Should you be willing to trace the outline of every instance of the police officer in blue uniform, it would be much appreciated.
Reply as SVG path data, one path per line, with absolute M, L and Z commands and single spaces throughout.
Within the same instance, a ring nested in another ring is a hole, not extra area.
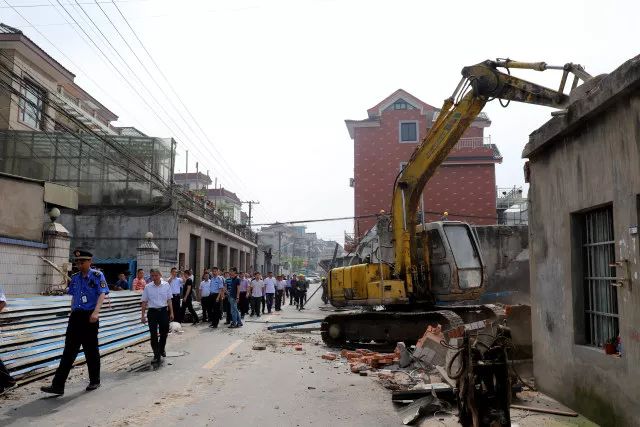
M 66 333 L 65 345 L 62 357 L 52 382 L 51 386 L 41 387 L 43 392 L 59 395 L 64 394 L 65 382 L 82 345 L 88 368 L 90 383 L 85 390 L 90 391 L 97 389 L 100 385 L 100 356 L 98 346 L 98 323 L 100 310 L 106 295 L 110 292 L 102 272 L 91 268 L 92 253 L 78 249 L 74 251 L 75 263 L 79 270 L 72 277 L 66 292 L 72 296 L 71 312 Z

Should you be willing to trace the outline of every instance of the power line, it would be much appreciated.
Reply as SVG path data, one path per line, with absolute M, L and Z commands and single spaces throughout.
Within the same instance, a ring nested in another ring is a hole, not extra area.
M 361 219 L 378 217 L 381 214 L 364 214 L 366 215 L 338 217 L 315 219 L 288 221 L 253 224 L 255 226 L 264 226 L 283 225 L 307 223 L 325 222 L 347 220 Z M 465 214 L 447 211 L 449 217 L 469 218 L 488 219 L 498 220 L 497 216 Z M 429 214 L 442 215 L 442 212 L 430 211 L 425 210 L 424 213 Z
M 111 2 L 118 12 L 130 30 L 151 61 L 155 68 L 162 77 L 173 94 L 187 113 L 193 122 L 200 131 L 212 148 L 223 161 L 223 165 L 226 163 L 225 159 L 217 149 L 197 120 L 175 89 L 171 83 L 151 54 L 139 36 L 122 11 L 118 6 L 114 0 L 111 0 Z M 242 179 L 230 168 L 229 170 L 241 186 L 245 187 L 245 191 L 248 190 L 244 184 Z

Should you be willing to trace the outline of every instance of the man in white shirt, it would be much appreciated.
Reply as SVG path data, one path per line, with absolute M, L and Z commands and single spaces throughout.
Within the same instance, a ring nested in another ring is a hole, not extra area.
M 287 285 L 287 282 L 282 275 L 278 275 L 277 278 L 276 288 L 275 305 L 275 311 L 281 311 L 281 306 L 283 305 L 286 285 Z
M 166 282 L 162 280 L 159 269 L 150 269 L 152 281 L 145 286 L 142 295 L 141 320 L 143 324 L 147 322 L 147 318 L 144 314 L 148 311 L 148 323 L 151 341 L 151 346 L 154 353 L 154 358 L 152 363 L 159 364 L 162 357 L 166 357 L 165 350 L 166 341 L 169 329 L 169 322 L 174 320 L 174 314 L 172 304 L 172 294 L 170 285 Z M 158 343 L 158 327 L 160 334 L 160 339 Z
M 253 279 L 250 284 L 251 306 L 251 312 L 250 317 L 254 316 L 254 314 L 260 317 L 260 311 L 261 301 L 264 294 L 264 282 L 260 278 L 260 273 L 256 272 Z
M 181 294 L 183 283 L 182 279 L 177 275 L 177 270 L 174 266 L 171 270 L 170 275 L 168 282 L 171 288 L 172 296 L 172 304 L 173 312 L 176 314 L 180 312 Z
M 276 290 L 276 286 L 277 280 L 273 276 L 273 272 L 268 272 L 268 277 L 264 279 L 265 295 L 268 314 L 271 314 Z
M 4 393 L 5 389 L 11 388 L 11 387 L 15 386 L 16 382 L 14 378 L 10 374 L 8 370 L 0 359 L 0 394 Z M 0 289 L 0 312 L 5 308 L 7 304 L 7 300 L 1 288 Z
M 199 289 L 201 301 L 203 322 L 207 322 L 207 319 L 211 320 L 212 312 L 212 305 L 210 300 L 211 288 L 211 281 L 209 278 L 209 274 L 205 272 L 203 275 L 202 280 L 199 286 Z

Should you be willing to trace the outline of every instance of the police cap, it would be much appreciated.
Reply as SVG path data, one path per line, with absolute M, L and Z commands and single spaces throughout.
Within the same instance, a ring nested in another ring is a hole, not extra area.
M 76 249 L 73 253 L 74 253 L 74 259 L 77 261 L 85 260 L 89 260 L 92 259 L 93 255 L 91 252 L 84 250 L 80 249 Z

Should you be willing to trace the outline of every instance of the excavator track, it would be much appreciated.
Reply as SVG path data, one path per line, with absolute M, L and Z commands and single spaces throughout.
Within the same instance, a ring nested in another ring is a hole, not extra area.
M 410 312 L 391 312 L 387 311 L 333 314 L 326 317 L 321 325 L 321 336 L 326 345 L 333 347 L 350 347 L 357 344 L 370 344 L 371 342 L 394 345 L 401 341 L 407 344 L 414 344 L 421 337 L 428 326 L 442 325 L 443 330 L 455 328 L 464 324 L 482 320 L 495 320 L 503 315 L 499 308 L 494 306 L 461 306 L 459 307 L 449 307 L 445 310 Z

